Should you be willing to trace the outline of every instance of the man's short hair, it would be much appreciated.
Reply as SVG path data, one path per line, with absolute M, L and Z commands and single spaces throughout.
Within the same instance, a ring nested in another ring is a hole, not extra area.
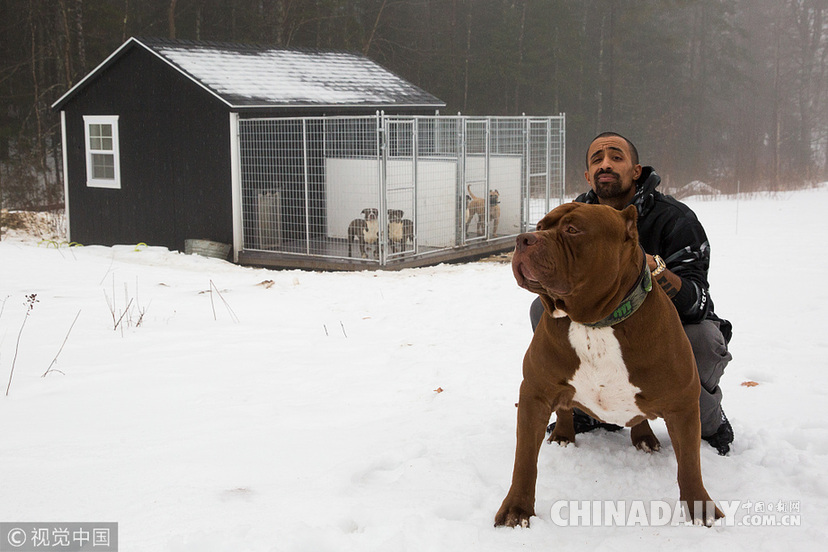
M 590 143 L 590 145 L 596 140 L 600 138 L 607 137 L 617 137 L 623 139 L 627 144 L 631 152 L 632 164 L 635 165 L 639 164 L 639 157 L 637 149 L 633 143 L 628 139 L 624 136 L 615 132 L 607 131 L 608 132 L 603 132 L 595 137 Z M 589 148 L 586 153 L 586 163 L 587 169 L 589 166 Z

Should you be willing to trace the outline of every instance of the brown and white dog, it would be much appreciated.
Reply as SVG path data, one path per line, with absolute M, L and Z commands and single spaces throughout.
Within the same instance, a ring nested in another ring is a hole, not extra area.
M 395 209 L 388 209 L 388 237 L 390 244 L 391 253 L 398 253 L 404 251 L 410 242 L 413 247 L 414 233 L 414 224 L 412 220 L 403 218 L 405 213 L 401 210 Z
M 466 185 L 469 195 L 466 212 L 465 229 L 467 234 L 470 223 L 476 214 L 477 218 L 477 235 L 482 236 L 485 231 L 484 223 L 486 215 L 486 206 L 483 198 L 475 196 L 471 190 L 470 185 Z M 489 218 L 492 224 L 492 237 L 496 237 L 500 218 L 499 192 L 496 189 L 489 192 Z
M 391 252 L 396 253 L 403 250 L 403 224 L 402 222 L 404 214 L 403 210 L 393 209 L 388 209 L 387 213 L 388 217 L 388 238 L 390 245 Z
M 643 451 L 659 450 L 660 445 L 647 420 L 663 417 L 677 458 L 680 497 L 693 519 L 709 525 L 723 514 L 712 502 L 703 484 L 700 466 L 699 380 L 693 353 L 674 306 L 659 285 L 653 285 L 643 251 L 638 242 L 636 207 L 631 206 L 621 211 L 608 206 L 571 203 L 555 208 L 538 223 L 537 231 L 518 235 L 512 265 L 518 285 L 539 295 L 545 309 L 523 361 L 523 377 L 518 404 L 517 445 L 511 488 L 495 518 L 495 525 L 528 526 L 534 507 L 538 454 L 552 412 L 557 412 L 557 422 L 549 440 L 565 445 L 575 440 L 572 409 L 577 408 L 602 421 L 630 427 L 632 444 Z
M 376 245 L 378 242 L 378 232 L 379 228 L 378 217 L 378 210 L 375 208 L 367 208 L 362 210 L 363 218 L 358 218 L 351 221 L 348 228 L 348 256 L 352 258 L 352 244 L 358 241 L 362 258 L 367 258 L 366 245 Z M 375 256 L 378 253 L 375 247 Z

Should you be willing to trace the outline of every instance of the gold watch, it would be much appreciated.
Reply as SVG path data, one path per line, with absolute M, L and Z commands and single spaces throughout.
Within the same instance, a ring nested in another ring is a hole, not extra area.
M 666 264 L 662 258 L 658 255 L 654 255 L 653 258 L 655 260 L 657 267 L 651 273 L 654 277 L 660 274 L 667 268 Z

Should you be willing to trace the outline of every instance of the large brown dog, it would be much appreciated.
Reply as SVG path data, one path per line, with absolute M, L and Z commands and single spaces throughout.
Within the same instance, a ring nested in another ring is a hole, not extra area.
M 518 285 L 541 296 L 545 311 L 524 359 L 518 410 L 516 455 L 511 487 L 495 519 L 495 525 L 528 526 L 534 507 L 538 454 L 552 412 L 557 412 L 557 423 L 549 440 L 565 445 L 575 440 L 572 411 L 576 407 L 603 421 L 630 427 L 633 446 L 646 451 L 658 450 L 660 445 L 647 420 L 663 417 L 677 458 L 680 500 L 686 503 L 693 519 L 709 525 L 722 514 L 712 502 L 703 485 L 700 464 L 699 380 L 692 351 L 675 308 L 659 285 L 652 285 L 646 258 L 638 242 L 636 207 L 619 211 L 607 206 L 570 203 L 554 209 L 538 223 L 537 231 L 518 235 L 512 266 Z

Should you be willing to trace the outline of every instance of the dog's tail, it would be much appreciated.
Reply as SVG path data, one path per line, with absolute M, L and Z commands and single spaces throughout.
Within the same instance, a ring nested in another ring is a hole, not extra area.
M 470 188 L 470 183 L 468 186 L 467 184 L 467 189 L 472 199 L 481 199 L 474 195 Z

